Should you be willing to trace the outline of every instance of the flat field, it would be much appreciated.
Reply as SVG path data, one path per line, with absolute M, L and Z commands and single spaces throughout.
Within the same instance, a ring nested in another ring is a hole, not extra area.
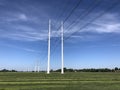
M 80 72 L 70 73 L 66 73 L 63 75 L 62 75 L 59 73 L 52 73 L 48 75 L 44 73 L 40 73 L 20 72 L 0 72 L 0 90 L 120 90 L 120 73 L 118 72 Z

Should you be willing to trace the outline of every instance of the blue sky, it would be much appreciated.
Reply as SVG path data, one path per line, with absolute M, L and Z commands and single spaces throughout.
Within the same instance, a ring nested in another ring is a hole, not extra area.
M 60 31 L 59 29 L 61 21 L 64 21 L 64 61 L 65 67 L 70 68 L 112 68 L 120 66 L 120 23 L 120 1 L 118 0 L 111 0 L 113 1 L 107 0 L 66 0 L 0 0 L 0 69 L 6 68 L 9 69 L 25 70 L 28 68 L 31 70 L 33 70 L 36 63 L 39 60 L 41 70 L 46 70 L 47 64 L 47 47 L 48 21 L 50 18 L 52 23 L 51 40 L 51 69 L 57 69 L 61 67 L 60 54 Z M 73 11 L 71 15 L 70 14 L 73 9 L 80 1 L 80 5 Z M 69 17 L 65 22 L 65 20 L 69 15 Z

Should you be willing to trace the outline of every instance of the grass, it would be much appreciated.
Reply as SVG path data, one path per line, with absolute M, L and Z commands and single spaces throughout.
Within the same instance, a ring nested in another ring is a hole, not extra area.
M 66 73 L 63 75 L 62 75 L 59 73 L 52 73 L 49 75 L 48 75 L 44 73 L 33 73 L 25 72 L 27 73 L 21 72 L 0 72 L 0 90 L 102 90 L 120 90 L 120 73 L 118 72 L 96 72 L 98 73 L 90 72 L 82 72 L 70 73 Z

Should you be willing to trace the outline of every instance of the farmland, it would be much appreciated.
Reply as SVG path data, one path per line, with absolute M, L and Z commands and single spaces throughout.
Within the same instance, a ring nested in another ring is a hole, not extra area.
M 59 73 L 52 73 L 48 75 L 44 73 L 25 72 L 0 72 L 0 90 L 102 90 L 120 90 L 120 73 L 118 72 L 80 72 L 70 73 L 66 73 L 63 75 L 62 75 Z

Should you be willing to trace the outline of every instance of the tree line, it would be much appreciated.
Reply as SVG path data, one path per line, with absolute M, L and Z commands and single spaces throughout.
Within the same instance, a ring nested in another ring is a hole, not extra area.
M 4 69 L 0 70 L 0 72 L 18 72 L 15 70 L 11 70 Z
M 75 69 L 69 68 L 71 69 L 64 68 L 64 71 L 67 72 L 120 72 L 120 68 L 116 67 L 114 69 L 104 68 L 95 69 L 95 68 L 81 69 Z M 61 70 L 62 69 L 58 69 L 56 70 L 52 70 L 50 71 L 56 72 L 60 72 Z
M 83 69 L 76 69 L 68 68 L 64 68 L 64 72 L 120 72 L 120 68 L 116 67 L 112 69 L 106 68 L 101 68 L 97 69 L 93 68 Z M 3 69 L 1 70 L 0 71 L 1 72 L 20 72 L 16 70 L 11 70 Z M 58 70 L 51 70 L 51 72 L 61 72 L 61 69 L 56 69 Z M 42 72 L 46 72 L 44 71 L 39 71 Z M 35 72 L 33 71 L 31 71 L 31 72 Z M 24 72 L 25 72 L 25 71 L 24 70 Z M 29 71 L 29 72 L 30 72 L 30 71 Z

